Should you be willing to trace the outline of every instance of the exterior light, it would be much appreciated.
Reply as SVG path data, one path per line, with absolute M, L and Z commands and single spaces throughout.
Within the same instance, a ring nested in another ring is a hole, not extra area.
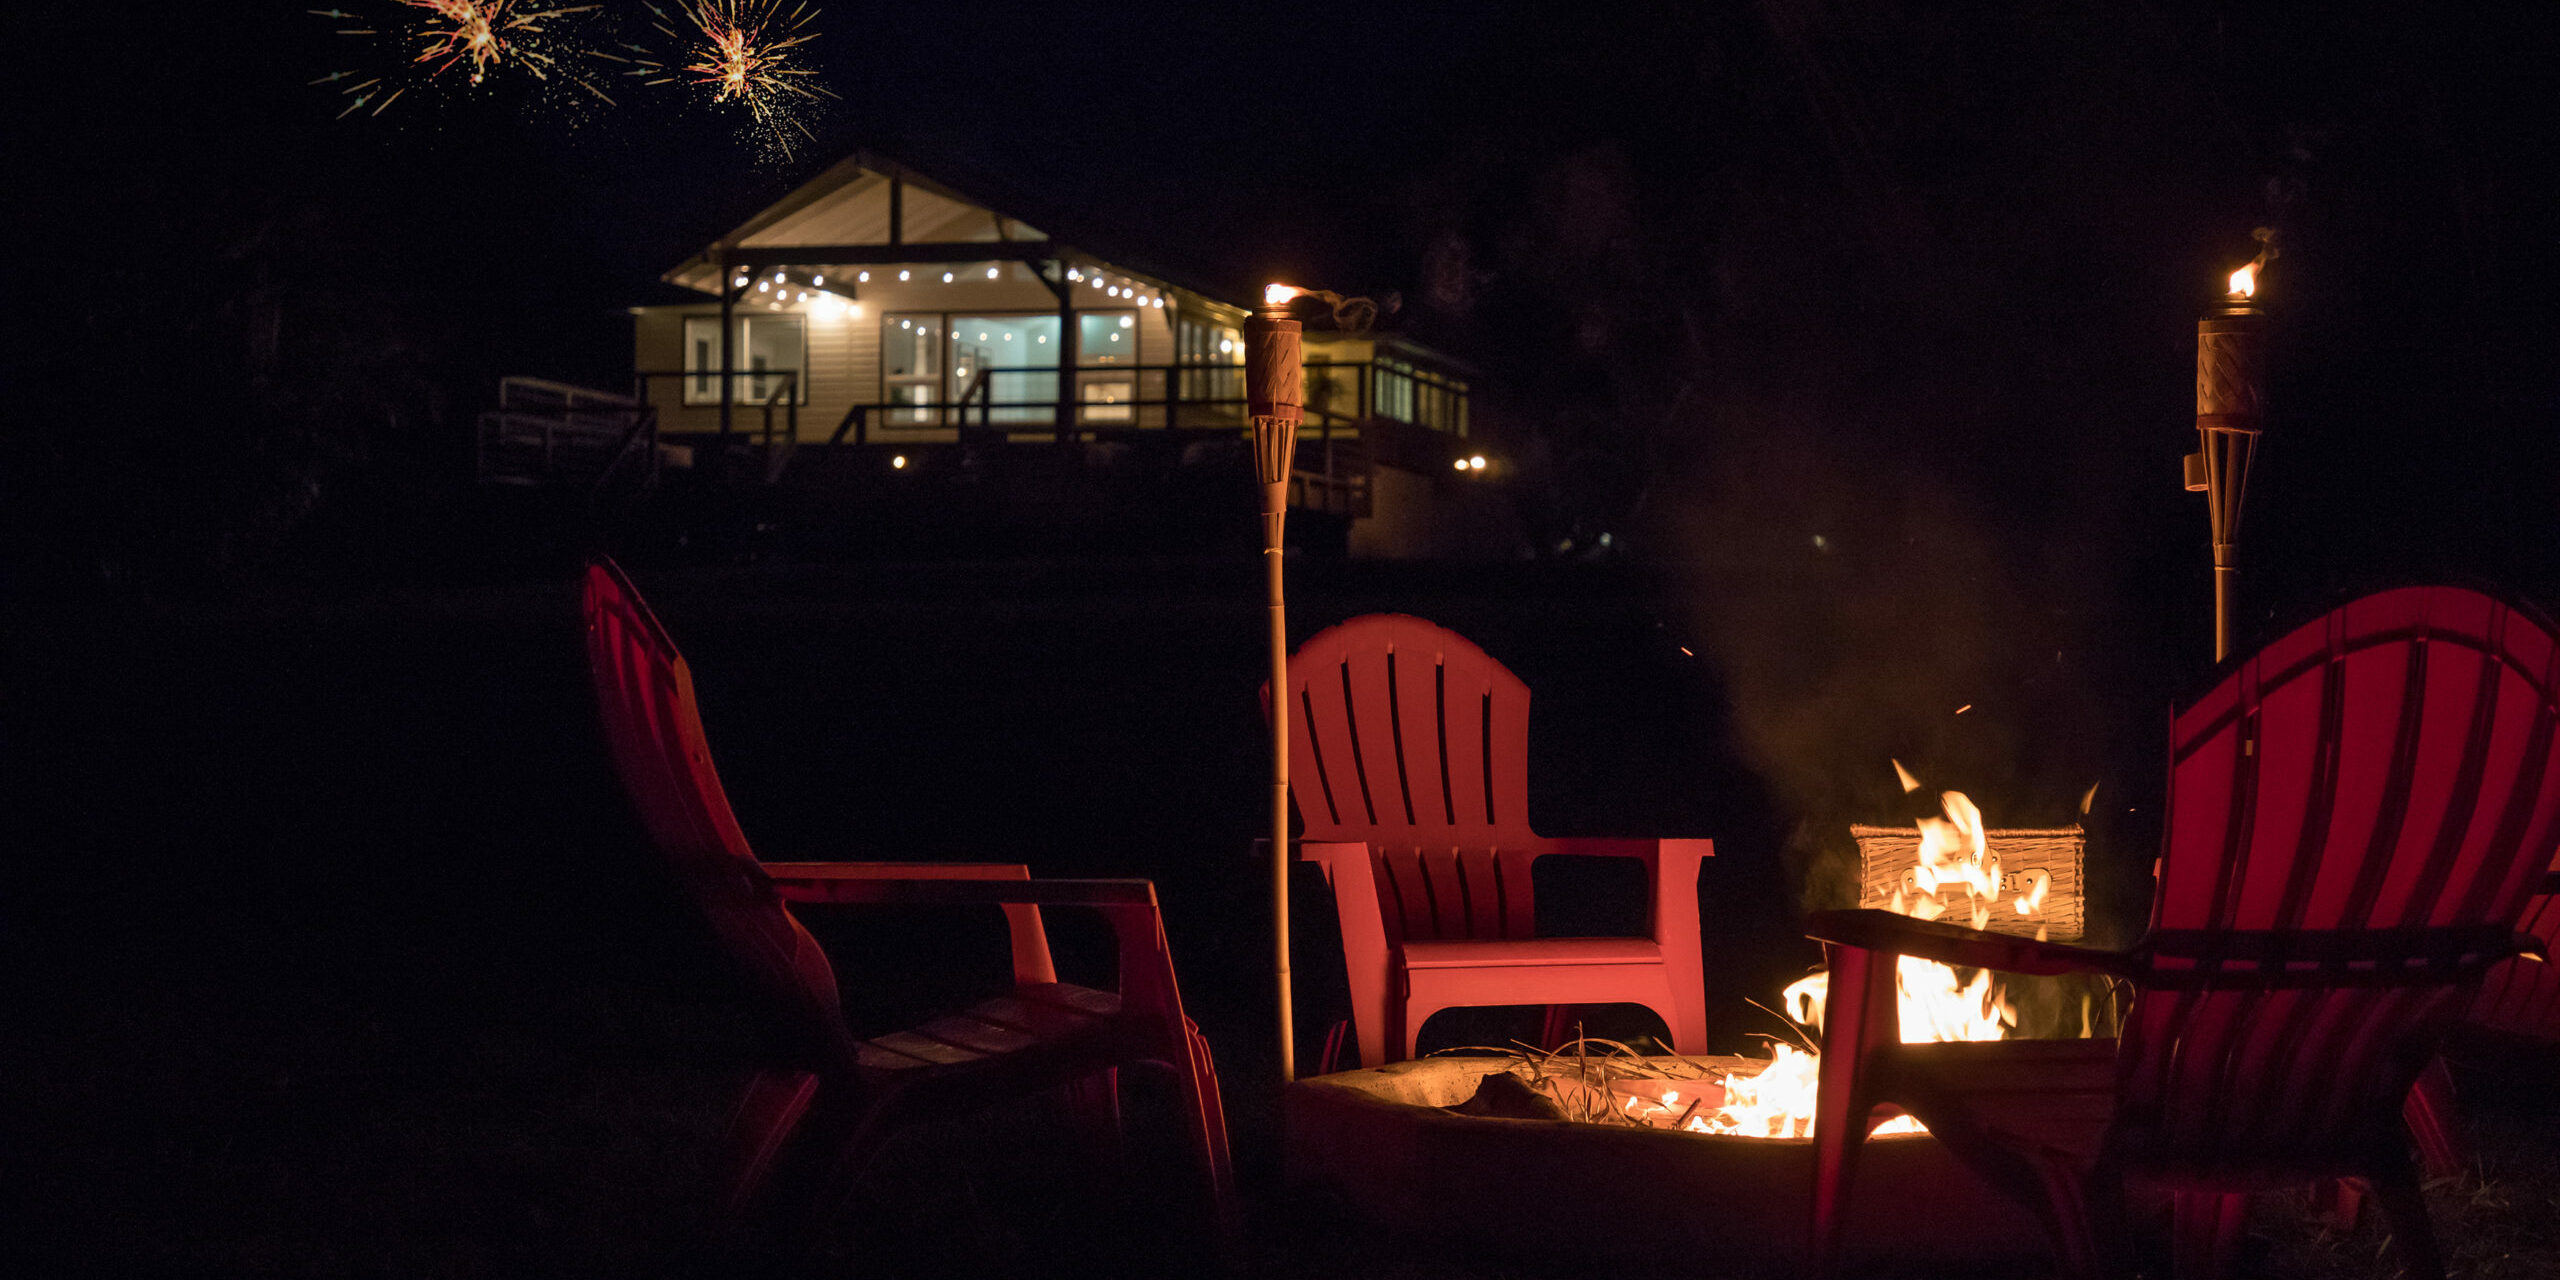
M 988 279 L 995 279 L 999 278 L 999 268 L 995 266 L 990 266 L 987 270 L 986 274 Z
M 1135 316 L 1125 315 L 1120 318 L 1120 327 L 1125 328 L 1129 328 L 1135 325 Z
M 1455 460 L 1454 469 L 1462 473 L 1469 469 L 1467 460 L 1463 459 Z
M 901 282 L 905 282 L 909 280 L 911 274 L 909 270 L 901 269 L 898 274 L 898 278 Z
M 1163 297 L 1159 296 L 1152 299 L 1152 306 L 1157 309 L 1162 309 L 1165 304 Z
M 759 282 L 758 287 L 759 292 L 769 292 L 771 287 L 770 282 Z
M 1045 344 L 1048 340 L 1046 335 L 1042 334 L 1037 336 L 1036 341 L 1041 344 Z
M 870 278 L 870 273 L 866 270 L 857 273 L 857 283 L 867 283 Z
M 809 290 L 803 290 L 799 293 L 798 300 L 806 302 L 811 296 Z
M 1481 455 L 1471 455 L 1467 461 L 1467 465 L 1471 470 L 1480 471 L 1486 468 L 1487 463 L 1485 458 Z
M 733 287 L 743 288 L 749 282 L 749 278 L 745 276 L 738 276 L 733 281 Z
M 775 283 L 781 283 L 785 281 L 786 275 L 785 271 L 777 270 L 774 279 Z
M 1070 282 L 1081 282 L 1084 277 L 1080 270 L 1070 268 L 1066 276 Z
M 813 275 L 812 284 L 818 286 L 823 286 L 825 278 L 823 274 Z
M 908 465 L 908 460 L 904 454 L 892 456 L 891 464 L 894 469 L 903 469 Z

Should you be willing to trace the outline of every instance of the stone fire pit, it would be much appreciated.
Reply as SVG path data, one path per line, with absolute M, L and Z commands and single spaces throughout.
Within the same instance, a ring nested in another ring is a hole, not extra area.
M 1811 1180 L 1811 1142 L 1703 1135 L 1623 1126 L 1462 1115 L 1441 1109 L 1472 1098 L 1482 1077 L 1512 1061 L 1495 1057 L 1441 1057 L 1310 1078 L 1290 1085 L 1285 1100 L 1288 1173 L 1293 1185 L 1339 1198 L 1352 1213 L 1386 1228 L 1477 1251 L 1698 1268 L 1790 1264 L 1802 1258 Z M 1852 1218 L 1853 1257 L 1915 1261 L 1987 1260 L 2041 1254 L 2044 1234 L 2028 1212 L 1999 1196 L 1925 1135 L 1874 1138 L 1865 1146 Z M 1713 1067 L 1743 1063 L 1743 1058 L 1704 1058 Z

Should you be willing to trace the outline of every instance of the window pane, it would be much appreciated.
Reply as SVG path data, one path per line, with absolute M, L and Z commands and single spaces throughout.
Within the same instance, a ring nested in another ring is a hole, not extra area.
M 1188 404 L 1207 404 L 1219 406 L 1210 412 L 1231 416 L 1240 412 L 1244 386 L 1238 368 L 1244 360 L 1239 331 L 1185 317 L 1177 322 L 1177 363 L 1185 367 L 1178 377 L 1179 396 Z
M 785 373 L 805 375 L 805 325 L 802 317 L 794 316 L 753 316 L 743 319 L 745 357 L 740 363 L 754 374 L 746 379 L 746 396 L 760 402 L 785 391 L 785 379 L 766 375 Z M 806 404 L 808 388 L 804 375 L 792 381 L 789 390 L 796 401 Z
M 939 421 L 938 411 L 930 407 L 943 401 L 939 361 L 944 327 L 939 313 L 884 313 L 881 323 L 881 353 L 885 400 L 902 407 L 890 411 L 887 421 L 903 425 L 929 425 Z
M 1134 420 L 1134 383 L 1128 380 L 1095 378 L 1088 376 L 1081 384 L 1082 420 L 1091 423 L 1126 423 Z
M 683 369 L 692 376 L 683 379 L 683 402 L 688 405 L 717 403 L 719 399 L 719 319 L 715 316 L 685 317 L 683 324 Z
M 1137 340 L 1135 311 L 1096 311 L 1080 313 L 1078 317 L 1078 363 L 1085 366 L 1132 365 L 1137 362 Z
M 1051 420 L 1056 414 L 1059 318 L 1055 314 L 1019 315 L 958 316 L 951 319 L 952 380 L 970 421 L 1027 422 Z

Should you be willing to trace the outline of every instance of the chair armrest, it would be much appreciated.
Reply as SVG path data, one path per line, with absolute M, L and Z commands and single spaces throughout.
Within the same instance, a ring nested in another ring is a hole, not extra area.
M 834 896 L 841 886 L 859 883 L 910 882 L 1026 882 L 1030 874 L 1023 864 L 983 863 L 857 862 L 761 862 L 760 869 L 773 892 L 787 902 L 820 903 L 858 900 Z M 1016 981 L 1027 984 L 1057 981 L 1054 964 L 1037 905 L 1007 902 L 998 904 L 1007 916 Z
M 1182 1026 L 1182 1008 L 1154 885 L 1145 879 L 1077 879 L 951 878 L 930 875 L 817 875 L 792 882 L 777 877 L 777 888 L 791 901 L 843 904 L 993 904 L 1013 910 L 1043 906 L 1069 906 L 1095 909 L 1113 930 L 1119 962 L 1119 988 L 1124 1013 L 1160 1021 L 1168 1029 Z M 1043 972 L 1026 974 L 1017 949 L 1016 978 L 1022 982 L 1055 982 L 1043 951 Z M 961 864 L 964 875 L 989 866 L 1011 871 L 1009 864 Z
M 867 862 L 811 861 L 803 862 L 765 862 L 759 863 L 769 879 L 779 885 L 824 883 L 845 880 L 1027 880 L 1030 874 L 1025 864 L 981 863 Z
M 2092 970 L 2132 979 L 2142 969 L 2138 959 L 2125 954 L 1981 931 L 1936 921 L 1926 921 L 1879 909 L 1819 911 L 1807 917 L 1806 936 L 1830 944 L 1917 957 L 1947 964 L 2042 975 Z
M 1699 858 L 1713 856 L 1713 840 L 1698 838 L 1599 837 L 1542 837 L 1535 850 L 1538 857 L 1553 854 L 1634 858 L 1651 862 L 1670 856 L 1693 856 Z
M 992 879 L 949 879 L 937 877 L 820 877 L 793 879 L 775 876 L 777 890 L 787 901 L 844 904 L 964 904 L 1104 907 L 1157 904 L 1152 883 L 1146 880 Z

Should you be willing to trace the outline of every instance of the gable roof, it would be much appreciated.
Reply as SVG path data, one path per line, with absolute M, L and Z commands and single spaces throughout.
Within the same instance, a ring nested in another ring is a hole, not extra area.
M 799 249 L 845 251 L 844 266 L 859 261 L 925 261 L 914 255 L 950 245 L 950 261 L 973 261 L 980 255 L 958 246 L 986 245 L 986 258 L 1052 257 L 1138 276 L 1230 308 L 1245 308 L 1260 286 L 1233 272 L 1168 259 L 1179 256 L 1135 245 L 1085 221 L 1061 221 L 1057 213 L 1018 193 L 989 191 L 989 179 L 975 178 L 967 192 L 876 150 L 863 149 L 835 163 L 664 274 L 662 280 L 699 292 L 717 294 L 721 254 L 767 256 Z M 899 234 L 891 235 L 894 204 Z

